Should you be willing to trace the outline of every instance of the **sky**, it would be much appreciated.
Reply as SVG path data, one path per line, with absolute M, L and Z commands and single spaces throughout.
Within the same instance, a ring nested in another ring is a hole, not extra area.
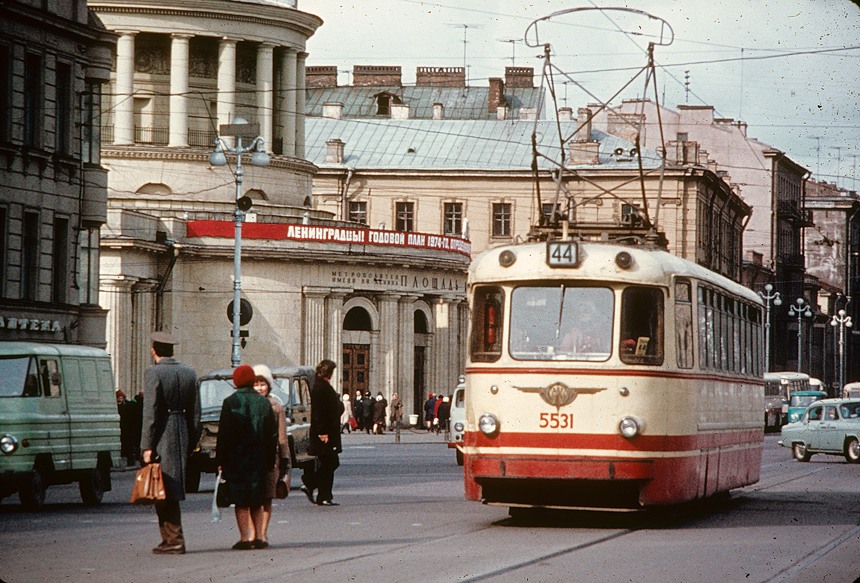
M 716 117 L 746 121 L 749 135 L 782 151 L 817 177 L 853 191 L 860 186 L 860 7 L 848 0 L 644 0 L 633 3 L 605 0 L 581 0 L 578 4 L 556 0 L 366 0 L 360 1 L 298 0 L 298 9 L 319 16 L 325 22 L 307 42 L 307 65 L 337 65 L 340 85 L 350 84 L 352 65 L 401 65 L 403 84 L 414 84 L 417 66 L 466 67 L 469 85 L 486 86 L 490 77 L 503 77 L 506 65 L 533 67 L 539 84 L 545 43 L 551 44 L 549 63 L 567 76 L 556 76 L 559 105 L 575 108 L 600 100 L 618 104 L 624 99 L 647 97 L 674 109 L 678 104 L 713 105 Z M 657 84 L 646 87 L 643 69 L 647 64 L 647 46 L 653 42 Z M 531 24 L 551 14 L 568 8 L 628 7 L 639 12 L 583 10 Z

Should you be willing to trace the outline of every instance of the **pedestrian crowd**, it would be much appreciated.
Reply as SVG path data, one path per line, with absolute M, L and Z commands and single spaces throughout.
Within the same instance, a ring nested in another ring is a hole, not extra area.
M 235 391 L 224 399 L 221 409 L 215 454 L 221 479 L 218 489 L 225 488 L 223 505 L 233 506 L 239 539 L 232 547 L 235 551 L 268 548 L 268 528 L 271 517 L 273 498 L 285 498 L 290 489 L 291 459 L 284 409 L 272 392 L 275 382 L 270 367 L 260 364 L 255 366 L 239 365 L 231 372 Z M 154 364 L 145 371 L 143 389 L 133 400 L 117 389 L 117 404 L 121 419 L 122 453 L 131 465 L 139 460 L 142 465 L 159 462 L 163 472 L 165 497 L 154 504 L 162 540 L 152 551 L 156 554 L 184 554 L 186 550 L 180 503 L 185 497 L 189 458 L 197 445 L 201 430 L 199 397 L 196 374 L 192 368 L 179 362 L 173 354 L 178 341 L 168 332 L 154 332 L 151 337 L 151 356 Z M 367 390 L 339 396 L 330 382 L 337 364 L 325 358 L 316 367 L 310 394 L 311 412 L 308 453 L 314 457 L 314 463 L 304 468 L 300 489 L 311 503 L 324 507 L 338 506 L 333 497 L 334 476 L 342 450 L 341 433 L 354 431 L 379 434 L 402 427 L 403 403 L 395 391 L 390 404 L 381 391 L 374 398 Z M 430 394 L 424 405 L 425 429 L 438 433 L 447 428 L 450 411 L 450 397 Z

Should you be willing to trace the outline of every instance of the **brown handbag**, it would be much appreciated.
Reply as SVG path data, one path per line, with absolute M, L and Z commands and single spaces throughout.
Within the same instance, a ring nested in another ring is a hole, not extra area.
M 133 487 L 130 502 L 137 505 L 151 505 L 158 501 L 166 499 L 163 477 L 160 463 L 151 463 L 138 470 Z

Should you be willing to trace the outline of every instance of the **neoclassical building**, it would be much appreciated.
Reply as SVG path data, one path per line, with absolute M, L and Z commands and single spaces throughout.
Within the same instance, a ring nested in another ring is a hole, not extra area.
M 101 245 L 101 305 L 109 310 L 107 337 L 119 386 L 132 394 L 141 389 L 144 368 L 149 364 L 148 340 L 152 330 L 168 330 L 180 339 L 179 357 L 200 372 L 231 366 L 232 328 L 226 309 L 233 297 L 237 198 L 248 196 L 253 203 L 241 226 L 241 297 L 252 305 L 253 317 L 242 328 L 241 361 L 274 365 L 315 364 L 324 357 L 337 361 L 340 375 L 333 384 L 345 390 L 365 389 L 403 395 L 407 412 L 417 411 L 427 389 L 454 387 L 461 364 L 465 332 L 465 275 L 470 253 L 468 240 L 425 233 L 406 234 L 333 219 L 333 214 L 312 208 L 312 178 L 319 168 L 305 159 L 304 132 L 305 43 L 322 23 L 318 17 L 295 9 L 295 3 L 270 0 L 178 0 L 174 2 L 115 0 L 90 3 L 107 27 L 119 36 L 109 92 L 103 105 L 104 164 L 108 169 L 109 207 Z M 228 155 L 227 167 L 212 166 L 208 160 L 222 126 L 238 123 L 241 117 L 253 123 L 269 159 L 268 167 L 254 166 L 246 155 L 239 174 L 236 156 Z

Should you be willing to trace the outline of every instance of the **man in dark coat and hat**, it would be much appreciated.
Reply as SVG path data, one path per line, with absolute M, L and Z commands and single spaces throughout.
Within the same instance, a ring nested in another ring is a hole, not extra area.
M 340 428 L 340 417 L 344 410 L 344 405 L 340 397 L 329 382 L 336 366 L 332 360 L 324 359 L 317 365 L 313 387 L 311 391 L 311 413 L 309 454 L 316 456 L 313 470 L 306 470 L 302 477 L 304 483 L 301 489 L 311 502 L 323 506 L 337 506 L 332 494 L 334 473 L 339 465 L 338 453 L 342 452 Z M 315 502 L 313 494 L 314 490 L 318 490 Z
M 151 353 L 155 364 L 146 369 L 144 376 L 144 390 L 143 417 L 140 447 L 144 464 L 160 461 L 163 475 L 166 499 L 154 503 L 163 542 L 152 550 L 157 554 L 185 554 L 185 543 L 181 522 L 180 501 L 185 499 L 185 483 L 189 457 L 199 438 L 200 426 L 200 405 L 195 371 L 189 366 L 180 363 L 174 357 L 174 346 L 179 342 L 168 332 L 154 332 L 151 337 L 152 342 Z

